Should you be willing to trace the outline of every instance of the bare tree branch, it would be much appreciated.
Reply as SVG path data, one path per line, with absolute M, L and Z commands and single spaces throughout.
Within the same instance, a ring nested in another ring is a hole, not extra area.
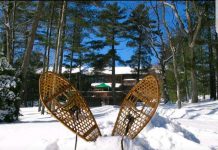
M 184 34 L 188 34 L 188 30 L 187 32 L 185 29 L 184 23 L 183 23 L 181 18 L 176 7 L 174 3 L 171 4 L 165 1 L 163 1 L 163 4 L 168 6 L 172 8 L 177 19 L 182 31 Z
M 200 11 L 198 7 L 197 7 L 195 2 L 193 0 L 194 9 L 197 15 L 198 19 L 197 24 L 193 31 L 194 31 L 191 43 L 190 42 L 189 47 L 193 48 L 195 45 L 195 44 L 198 34 L 200 31 L 202 25 L 203 13 L 200 13 Z
M 198 10 L 199 10 L 196 5 L 195 1 L 192 1 L 194 8 L 194 10 L 198 17 L 199 15 L 200 17 L 200 14 Z
M 196 28 L 194 32 L 194 34 L 192 40 L 192 41 L 189 46 L 192 48 L 194 47 L 198 34 L 202 25 L 202 18 L 201 14 L 198 18 L 198 23 Z
M 154 47 L 152 42 L 152 46 L 151 46 L 153 50 L 154 51 L 156 56 L 158 59 L 159 61 L 161 59 L 159 55 L 158 54 L 158 53 Z
M 156 13 L 157 21 L 157 28 L 158 32 L 161 42 L 162 48 L 165 49 L 165 45 L 162 35 L 161 36 L 160 22 L 159 13 L 158 15 L 157 1 L 156 3 L 156 7 L 152 5 L 154 4 L 150 3 L 152 8 L 153 8 L 155 15 Z M 159 57 L 158 53 L 154 47 L 154 45 L 152 42 L 152 48 L 154 51 L 158 59 L 161 60 L 160 55 Z
M 170 56 L 162 62 L 164 63 L 165 64 L 170 61 L 173 57 L 173 55 Z
M 162 8 L 163 12 L 162 15 L 163 23 L 167 33 L 169 40 L 171 39 L 171 34 L 167 25 L 165 18 L 165 9 L 164 4 Z
M 189 32 L 192 32 L 192 25 L 190 16 L 189 7 L 188 8 L 189 4 L 189 1 L 186 1 L 186 16 L 188 24 L 188 28 Z

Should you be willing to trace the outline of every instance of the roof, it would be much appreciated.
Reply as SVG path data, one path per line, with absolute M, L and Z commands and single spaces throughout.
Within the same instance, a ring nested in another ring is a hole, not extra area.
M 99 85 L 103 83 L 92 83 L 91 82 L 91 86 L 94 87 L 98 86 Z M 116 83 L 115 86 L 117 88 L 119 88 L 121 85 L 121 83 Z M 110 87 L 112 87 L 112 83 L 104 83 L 106 85 Z
M 133 74 L 134 70 L 134 69 L 128 66 L 118 66 L 120 67 L 115 67 L 115 74 Z M 112 74 L 112 68 L 110 67 L 106 67 L 104 71 L 101 72 L 104 74 Z
M 132 68 L 128 66 L 119 66 L 115 67 L 115 73 L 116 75 L 129 74 L 133 74 L 134 72 L 134 68 Z M 93 75 L 94 73 L 94 68 L 90 67 L 89 68 L 87 67 L 81 67 L 82 73 L 88 75 Z M 103 71 L 100 72 L 101 74 L 110 75 L 112 74 L 112 68 L 110 67 L 105 67 Z M 160 73 L 160 69 L 159 66 L 153 66 L 149 69 L 152 70 L 153 70 L 157 73 Z M 62 67 L 62 73 L 69 73 L 70 69 L 66 68 L 67 67 Z M 75 74 L 73 73 L 77 73 L 79 72 L 79 68 L 73 68 L 71 72 L 71 73 Z M 37 74 L 41 74 L 43 70 L 42 68 L 41 68 L 36 71 Z M 53 69 L 52 65 L 50 68 L 49 66 L 49 71 L 52 71 Z
M 97 88 L 112 88 L 110 86 L 104 83 L 101 83 L 101 84 L 94 86 Z
M 123 74 L 133 74 L 134 69 L 128 66 L 117 66 L 119 67 L 115 67 L 115 73 L 116 75 Z M 92 67 L 88 68 L 83 67 L 81 68 L 84 75 L 85 74 L 89 74 L 87 75 L 91 74 L 89 75 L 93 74 L 93 70 L 94 70 Z M 112 68 L 110 67 L 106 67 L 105 70 L 101 71 L 102 74 L 112 74 Z M 79 72 L 79 68 L 73 68 L 71 73 L 77 73 Z M 62 73 L 66 72 L 70 72 L 68 71 L 70 70 L 64 67 L 62 67 Z M 38 69 L 36 72 L 37 74 L 41 74 L 43 70 L 42 68 Z M 47 70 L 52 71 L 53 69 L 53 67 L 49 67 L 49 69 Z

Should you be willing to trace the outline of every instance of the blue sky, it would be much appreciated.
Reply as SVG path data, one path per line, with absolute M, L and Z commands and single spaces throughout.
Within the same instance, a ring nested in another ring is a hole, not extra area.
M 124 60 L 126 60 L 130 59 L 131 55 L 133 55 L 134 50 L 133 52 L 132 48 L 127 47 L 126 44 L 127 40 L 123 41 L 125 40 L 121 39 L 120 45 L 116 47 L 118 55 Z M 117 3 L 122 7 L 126 8 L 127 10 L 127 17 L 136 6 L 137 8 L 137 5 L 143 3 L 148 6 L 150 6 L 150 2 L 140 1 L 122 1 Z M 169 7 L 167 7 L 166 10 L 166 21 L 168 22 L 169 26 L 173 27 L 174 26 L 173 22 L 175 23 L 176 20 L 174 15 Z M 182 13 L 182 16 L 186 15 L 184 13 L 184 6 L 180 4 L 178 6 L 178 10 L 181 15 Z M 158 64 L 158 61 L 155 56 L 152 56 L 152 64 Z M 153 18 L 154 18 L 154 16 L 151 12 L 150 17 Z M 104 52 L 106 53 L 107 50 L 105 48 Z M 115 1 L 111 1 L 108 3 L 112 3 Z M 152 3 L 157 3 L 154 1 L 152 1 Z M 164 33 L 164 28 L 163 31 Z
M 121 44 L 115 47 L 117 51 L 117 53 L 121 58 L 121 59 L 125 61 L 130 59 L 134 52 L 133 49 L 126 46 L 127 40 L 125 39 L 119 39 L 120 43 Z M 137 7 L 138 4 L 144 3 L 146 2 L 140 1 L 117 1 L 119 6 L 126 8 L 126 13 L 127 17 L 128 17 L 132 10 L 136 7 Z M 110 47 L 105 47 L 102 51 L 102 53 L 107 53 L 109 48 Z M 155 57 L 152 57 L 152 63 L 157 63 L 157 61 Z M 113 3 L 116 1 L 109 1 L 106 3 Z M 117 65 L 119 65 L 118 62 Z
M 130 58 L 133 54 L 133 49 L 126 46 L 126 44 L 127 40 L 123 39 L 120 39 L 120 45 L 119 45 L 115 47 L 117 50 L 118 55 L 125 61 L 130 59 Z M 137 5 L 143 3 L 148 6 L 150 6 L 150 2 L 142 1 L 121 1 L 117 3 L 122 7 L 126 8 L 126 15 L 128 16 L 135 7 L 137 7 Z M 168 8 L 166 10 L 166 19 L 168 23 L 170 26 L 174 26 L 173 22 L 175 22 L 175 18 L 172 12 L 169 12 L 172 10 Z M 185 16 L 183 9 L 184 9 L 184 6 L 180 5 L 178 5 L 178 10 L 181 15 L 182 12 L 182 16 Z M 51 51 L 50 65 L 53 65 L 54 58 L 54 54 L 52 51 L 54 51 L 54 50 Z M 156 56 L 152 56 L 152 64 L 157 64 L 158 62 L 158 60 L 154 57 Z M 110 47 L 106 47 L 102 50 L 100 51 L 103 53 L 107 53 L 107 52 L 109 48 Z M 150 17 L 153 18 L 154 18 L 154 16 L 151 11 Z M 113 3 L 116 1 L 109 1 L 106 3 Z M 152 3 L 157 3 L 154 1 L 152 1 Z M 42 48 L 43 49 L 42 52 L 44 52 L 44 49 Z M 33 49 L 37 49 L 36 47 Z M 91 38 L 93 38 L 92 36 Z M 67 51 L 66 53 L 68 53 Z M 119 65 L 118 63 L 117 65 Z

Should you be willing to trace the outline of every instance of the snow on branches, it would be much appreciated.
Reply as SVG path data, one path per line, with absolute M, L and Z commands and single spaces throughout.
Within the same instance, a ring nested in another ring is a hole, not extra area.
M 19 109 L 19 103 L 20 99 L 18 95 L 18 83 L 20 82 L 18 78 L 15 77 L 15 70 L 7 61 L 5 57 L 1 56 L 0 57 L 0 122 L 11 122 L 18 119 Z

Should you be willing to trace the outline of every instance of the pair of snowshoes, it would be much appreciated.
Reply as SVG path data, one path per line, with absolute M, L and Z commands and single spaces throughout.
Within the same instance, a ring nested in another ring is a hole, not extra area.
M 40 93 L 40 98 L 43 104 L 53 116 L 65 126 L 75 133 L 79 136 L 87 141 L 95 141 L 101 134 L 98 126 L 86 102 L 79 92 L 78 92 L 74 86 L 70 84 L 67 80 L 57 74 L 51 72 L 47 72 L 41 75 L 39 83 Z M 113 130 L 112 135 L 119 135 L 123 137 L 126 136 L 131 139 L 135 138 L 151 119 L 155 112 L 160 100 L 160 94 L 158 81 L 154 75 L 148 75 L 136 85 L 132 88 L 123 101 Z

